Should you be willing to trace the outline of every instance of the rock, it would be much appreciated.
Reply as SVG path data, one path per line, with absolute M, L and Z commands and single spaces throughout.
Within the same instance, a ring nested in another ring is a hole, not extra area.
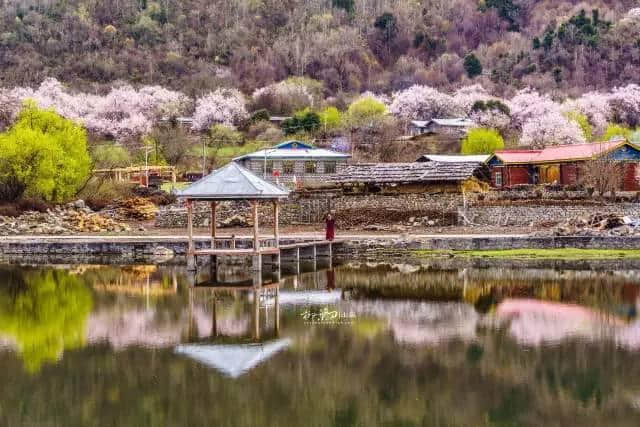
M 86 208 L 86 204 L 85 204 L 84 200 L 80 199 L 72 203 L 74 208 L 79 209 L 84 209 Z
M 220 222 L 220 226 L 221 228 L 228 227 L 246 227 L 249 225 L 246 219 L 243 217 L 239 215 L 233 215 Z

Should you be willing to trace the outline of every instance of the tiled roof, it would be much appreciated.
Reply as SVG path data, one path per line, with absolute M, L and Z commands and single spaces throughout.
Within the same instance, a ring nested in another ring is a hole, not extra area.
M 261 178 L 234 162 L 232 162 L 204 177 L 183 190 L 178 192 L 178 197 L 198 199 L 215 200 L 246 199 L 273 199 L 284 198 L 288 196 L 289 192 Z
M 418 162 L 432 161 L 443 162 L 468 162 L 483 163 L 487 161 L 492 155 L 441 155 L 426 154 L 417 159 Z
M 373 184 L 412 183 L 445 182 L 460 182 L 475 176 L 484 175 L 485 167 L 482 163 L 462 162 L 455 163 L 451 162 L 437 162 L 406 163 L 391 163 L 357 164 L 349 166 L 330 180 L 339 183 L 369 183 Z
M 332 159 L 336 160 L 341 159 L 348 159 L 350 155 L 345 154 L 325 149 L 316 148 L 310 149 L 298 148 L 300 149 L 272 149 L 260 150 L 256 152 L 237 157 L 232 160 L 237 161 L 247 159 L 264 159 L 266 154 L 266 159 Z
M 468 127 L 475 126 L 475 123 L 473 121 L 466 118 L 436 118 L 426 121 L 415 120 L 411 122 L 415 127 L 423 128 L 427 126 L 431 123 L 437 124 L 441 126 L 460 127 Z
M 495 156 L 504 163 L 542 163 L 558 161 L 568 161 L 585 160 L 594 158 L 618 148 L 626 143 L 624 139 L 618 139 L 610 141 L 584 144 L 578 144 L 551 146 L 540 150 L 504 150 L 495 152 Z

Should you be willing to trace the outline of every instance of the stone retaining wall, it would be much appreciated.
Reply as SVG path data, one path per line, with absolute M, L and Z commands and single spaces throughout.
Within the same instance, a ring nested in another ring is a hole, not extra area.
M 319 224 L 330 209 L 335 210 L 339 220 L 341 211 L 372 210 L 383 212 L 412 212 L 416 216 L 421 216 L 420 211 L 432 216 L 434 212 L 443 214 L 450 213 L 456 214 L 458 206 L 462 205 L 462 196 L 458 194 L 400 194 L 396 195 L 368 195 L 313 197 L 294 197 L 280 204 L 280 225 Z M 165 228 L 186 228 L 186 209 L 182 207 L 171 207 L 159 210 L 156 219 L 156 227 Z M 234 215 L 239 215 L 249 222 L 251 217 L 250 206 L 247 202 L 223 202 L 218 205 L 217 212 L 218 224 Z M 194 227 L 209 227 L 210 212 L 208 203 L 196 202 L 194 209 Z M 259 220 L 261 224 L 272 225 L 273 211 L 270 205 L 266 204 L 259 207 Z
M 640 249 L 640 237 L 596 236 L 531 237 L 525 236 L 501 236 L 493 237 L 453 236 L 431 237 L 417 239 L 409 237 L 400 239 L 388 237 L 371 237 L 353 238 L 335 245 L 334 254 L 344 260 L 365 260 L 370 259 L 381 260 L 405 257 L 413 250 L 490 250 L 513 249 L 545 249 L 568 248 L 595 249 Z M 181 256 L 186 253 L 187 242 L 185 238 L 136 238 L 126 239 L 104 237 L 100 239 L 84 239 L 80 238 L 75 239 L 35 238 L 26 240 L 10 239 L 0 240 L 0 254 L 35 255 L 71 255 L 75 254 L 94 255 L 119 255 L 154 254 L 160 249 L 166 248 Z M 208 247 L 209 240 L 201 238 L 196 240 L 196 248 Z M 282 244 L 295 243 L 297 239 L 287 238 L 282 240 Z M 243 246 L 239 241 L 238 246 Z
M 548 221 L 564 222 L 569 219 L 579 217 L 586 217 L 595 213 L 607 214 L 612 213 L 627 215 L 631 217 L 640 217 L 640 203 L 620 203 L 619 204 L 575 206 L 472 206 L 460 211 L 473 224 L 485 226 L 528 226 L 539 222 Z
M 558 249 L 567 248 L 590 249 L 640 249 L 640 237 L 596 236 L 531 237 L 525 236 L 473 237 L 472 236 L 450 237 L 439 237 L 416 239 L 411 238 L 398 240 L 369 238 L 351 239 L 335 249 L 334 253 L 343 261 L 356 260 L 368 260 L 372 261 L 389 260 L 401 260 L 406 258 L 409 252 L 417 250 L 495 250 L 518 249 Z

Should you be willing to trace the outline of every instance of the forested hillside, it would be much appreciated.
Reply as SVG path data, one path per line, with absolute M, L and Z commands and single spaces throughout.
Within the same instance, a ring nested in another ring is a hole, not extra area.
M 508 96 L 526 85 L 541 91 L 573 96 L 595 89 L 605 89 L 638 81 L 640 69 L 640 14 L 631 0 L 600 0 L 585 2 L 566 0 L 162 0 L 156 2 L 145 0 L 3 0 L 0 27 L 0 87 L 33 86 L 52 76 L 78 89 L 95 92 L 108 87 L 118 80 L 139 84 L 161 85 L 197 97 L 220 86 L 234 86 L 246 93 L 292 76 L 308 76 L 324 83 L 325 96 L 346 92 L 387 93 L 419 84 L 450 90 L 478 82 L 495 95 Z

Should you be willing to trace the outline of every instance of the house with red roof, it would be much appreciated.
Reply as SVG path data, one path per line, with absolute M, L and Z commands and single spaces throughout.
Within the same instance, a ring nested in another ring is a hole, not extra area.
M 624 191 L 636 191 L 640 189 L 636 177 L 636 170 L 640 161 L 640 148 L 624 139 L 616 139 L 611 141 L 581 144 L 551 146 L 542 149 L 522 150 L 497 150 L 487 162 L 491 170 L 491 185 L 495 188 L 506 188 L 521 184 L 547 184 L 574 185 L 580 183 L 581 174 L 585 174 L 584 165 L 591 160 L 604 158 L 621 163 L 620 189 Z

